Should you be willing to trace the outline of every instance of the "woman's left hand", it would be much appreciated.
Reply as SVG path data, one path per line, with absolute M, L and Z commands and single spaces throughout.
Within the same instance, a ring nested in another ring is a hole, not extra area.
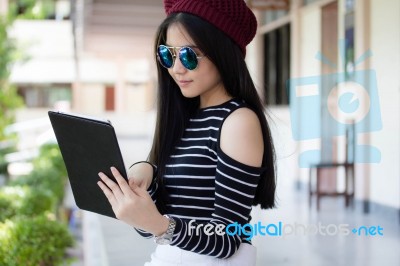
M 141 229 L 156 235 L 158 235 L 166 231 L 168 224 L 168 220 L 160 214 L 148 192 L 144 189 L 134 184 L 130 186 L 115 167 L 111 167 L 111 171 L 117 182 L 116 183 L 100 171 L 99 175 L 102 180 L 97 183 L 109 201 L 117 218 L 130 225 Z

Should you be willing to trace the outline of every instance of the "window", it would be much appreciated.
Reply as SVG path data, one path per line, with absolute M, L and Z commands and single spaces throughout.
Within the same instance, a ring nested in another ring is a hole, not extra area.
M 322 1 L 320 0 L 303 0 L 304 5 L 307 5 L 318 1 Z
M 26 107 L 33 108 L 54 107 L 54 104 L 59 101 L 67 101 L 71 102 L 72 98 L 72 92 L 70 84 L 53 84 L 45 85 L 42 84 L 38 85 L 24 85 L 18 86 L 18 92 L 24 99 Z
M 265 103 L 269 105 L 289 105 L 289 95 L 285 84 L 290 77 L 290 25 L 288 24 L 266 34 L 264 38 L 264 61 L 265 99 Z

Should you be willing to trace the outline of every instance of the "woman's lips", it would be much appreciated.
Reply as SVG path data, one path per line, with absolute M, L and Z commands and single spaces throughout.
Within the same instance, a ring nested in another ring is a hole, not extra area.
M 181 86 L 185 86 L 189 85 L 192 81 L 188 80 L 178 80 L 178 84 Z

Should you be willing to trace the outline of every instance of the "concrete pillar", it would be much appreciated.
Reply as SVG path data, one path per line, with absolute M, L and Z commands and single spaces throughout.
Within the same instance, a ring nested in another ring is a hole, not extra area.
M 120 113 L 125 111 L 124 107 L 125 105 L 125 95 L 126 85 L 125 72 L 126 62 L 124 58 L 120 57 L 119 57 L 116 62 L 117 66 L 116 81 L 115 88 L 115 111 L 116 113 Z
M 255 37 L 248 49 L 247 53 L 248 53 L 246 60 L 258 93 L 263 103 L 265 98 L 264 96 L 265 92 L 263 67 L 264 61 L 264 44 L 263 40 L 264 34 L 259 32 L 258 32 Z M 262 21 L 262 11 L 256 9 L 254 12 L 260 27 L 260 21 Z
M 361 1 L 355 1 L 355 57 L 356 57 L 362 54 L 370 48 L 370 34 L 371 30 L 370 23 L 371 17 L 370 4 L 370 0 L 365 0 Z M 369 207 L 370 193 L 371 173 L 370 164 L 366 163 L 356 165 L 356 179 L 357 189 L 356 193 L 360 196 L 364 203 L 363 210 L 364 208 L 364 213 L 369 213 Z M 368 133 L 360 136 L 356 136 L 357 142 L 355 143 L 361 143 L 367 145 L 371 143 L 370 136 Z M 360 69 L 370 69 L 370 60 L 365 60 L 357 66 Z M 366 106 L 366 101 L 360 101 L 365 105 L 360 107 L 367 111 L 370 106 Z M 370 154 L 365 154 L 366 158 L 370 158 Z
M 290 50 L 291 55 L 290 70 L 290 78 L 299 77 L 301 74 L 301 33 L 300 35 L 301 27 L 301 20 L 300 15 L 301 17 L 300 8 L 303 0 L 292 0 L 290 12 L 291 26 L 290 24 L 291 36 L 290 35 L 291 43 Z M 299 167 L 292 169 L 297 172 L 294 176 L 296 177 L 295 184 L 297 189 L 301 189 L 301 180 L 302 174 Z M 300 151 L 303 149 L 301 142 L 296 141 L 295 143 L 296 147 L 295 150 Z M 291 119 L 300 119 L 299 117 Z

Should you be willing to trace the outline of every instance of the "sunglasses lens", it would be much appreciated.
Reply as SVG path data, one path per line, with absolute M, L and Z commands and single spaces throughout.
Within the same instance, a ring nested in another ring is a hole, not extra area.
M 162 45 L 161 44 L 158 48 L 158 57 L 160 64 L 166 68 L 171 68 L 173 65 L 173 57 L 170 51 L 166 46 Z
M 194 50 L 189 47 L 182 47 L 179 53 L 179 57 L 181 62 L 183 66 L 189 70 L 193 70 L 197 67 L 198 63 L 197 55 L 194 51 Z

